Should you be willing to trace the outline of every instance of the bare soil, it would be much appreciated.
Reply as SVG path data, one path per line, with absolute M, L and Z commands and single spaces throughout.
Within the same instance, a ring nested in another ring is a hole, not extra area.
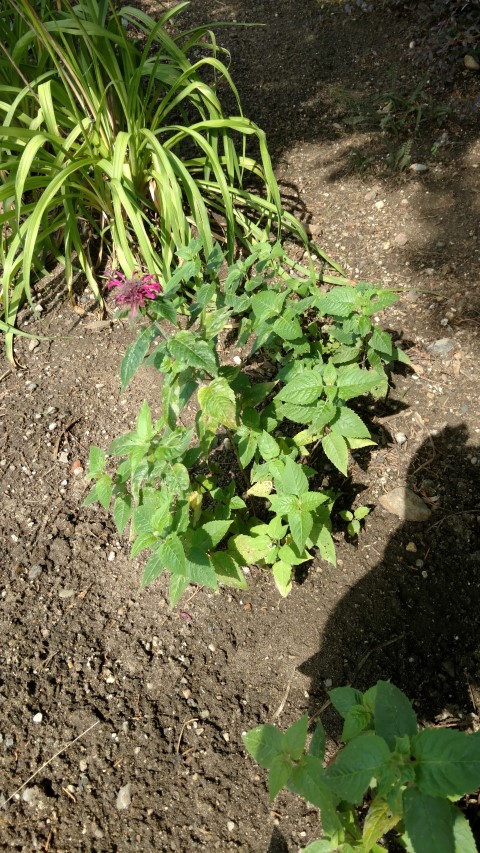
M 91 443 L 106 448 L 112 437 L 130 428 L 143 398 L 159 412 L 158 376 L 145 370 L 122 395 L 118 377 L 120 360 L 134 333 L 127 324 L 101 322 L 87 299 L 77 315 L 65 301 L 60 279 L 38 294 L 43 322 L 29 321 L 29 329 L 54 337 L 33 349 L 23 340 L 17 349 L 21 370 L 0 365 L 0 791 L 0 838 L 3 849 L 51 853 L 212 850 L 296 852 L 320 834 L 317 811 L 286 792 L 269 805 L 264 774 L 245 754 L 240 733 L 262 721 L 286 726 L 304 713 L 317 714 L 326 702 L 328 687 L 351 683 L 363 689 L 383 677 L 408 692 L 423 723 L 478 728 L 480 708 L 479 584 L 480 580 L 480 410 L 477 364 L 479 319 L 479 206 L 478 75 L 459 69 L 454 86 L 442 91 L 437 78 L 435 98 L 451 105 L 450 115 L 427 127 L 412 151 L 415 160 L 429 166 L 425 172 L 387 170 L 385 160 L 391 141 L 379 130 L 348 125 L 340 91 L 358 92 L 362 97 L 389 90 L 393 65 L 405 85 L 419 81 L 408 54 L 414 21 L 393 16 L 380 4 L 347 16 L 344 7 L 307 0 L 272 2 L 197 0 L 187 12 L 189 23 L 232 19 L 262 22 L 263 28 L 221 29 L 216 38 L 231 50 L 232 70 L 247 114 L 267 130 L 278 177 L 317 241 L 356 278 L 381 281 L 402 291 L 400 301 L 381 318 L 410 354 L 415 370 L 394 375 L 388 401 L 366 408 L 378 445 L 369 456 L 356 455 L 339 506 L 370 504 L 373 510 L 357 543 L 337 531 L 338 567 L 317 562 L 283 601 L 266 573 L 252 566 L 248 592 L 190 590 L 178 611 L 168 611 L 165 580 L 139 592 L 142 562 L 128 560 L 128 542 L 118 539 L 111 519 L 102 509 L 80 506 L 89 487 L 84 473 Z M 402 523 L 378 504 L 383 493 L 406 482 L 433 510 L 427 523 Z M 321 714 L 334 750 L 339 733 L 338 720 L 328 707 Z M 427 348 L 438 339 L 448 339 L 452 347 L 442 355 Z M 433 157 L 432 145 L 444 132 L 448 140 Z M 471 810 L 472 823 L 478 831 L 478 809 Z M 164 4 L 143 5 L 157 13 Z

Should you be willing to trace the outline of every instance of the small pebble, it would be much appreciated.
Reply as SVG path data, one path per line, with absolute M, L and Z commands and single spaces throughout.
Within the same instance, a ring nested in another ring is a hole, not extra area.
M 48 430 L 50 431 L 54 431 L 55 430 L 57 426 L 57 422 L 51 422 L 48 426 Z
M 59 593 L 58 594 L 59 598 L 66 599 L 70 598 L 75 595 L 75 590 L 73 589 L 62 589 L 57 592 Z
M 28 345 L 28 349 L 30 353 L 31 352 L 35 350 L 39 345 L 39 343 L 40 343 L 38 339 L 31 339 Z
M 68 464 L 69 460 L 67 451 L 62 451 L 59 455 L 58 457 L 58 461 L 63 464 Z
M 107 558 L 109 562 L 113 562 L 115 559 L 116 555 L 114 551 L 110 551 Z
M 374 205 L 377 210 L 380 210 L 384 208 L 385 204 L 383 200 L 380 200 L 374 203 L 376 204 Z
M 210 713 L 207 709 L 200 711 L 200 717 L 201 719 L 205 719 L 209 718 L 210 714 Z
M 324 682 L 326 688 L 331 688 L 333 683 L 333 682 L 331 678 L 327 678 Z
M 241 365 L 242 361 L 240 357 L 238 356 L 234 356 L 233 358 L 233 362 L 237 365 Z
M 26 388 L 27 392 L 33 392 L 38 386 L 36 383 L 30 382 L 26 385 Z
M 29 571 L 28 576 L 29 580 L 34 580 L 41 574 L 42 568 L 39 564 L 35 564 L 33 565 L 32 565 Z
M 85 759 L 81 759 L 79 763 L 79 768 L 81 772 L 85 772 L 87 770 L 88 764 L 86 760 Z
M 128 808 L 131 804 L 131 798 L 130 783 L 126 783 L 119 791 L 117 795 L 116 802 L 116 808 L 119 810 L 124 810 Z
M 478 460 L 477 457 L 473 456 L 470 459 L 471 464 L 473 465 L 477 464 Z
M 408 237 L 405 233 L 401 232 L 396 235 L 394 239 L 395 239 L 395 243 L 400 246 L 404 246 L 408 241 Z M 405 198 L 402 203 L 406 201 Z
M 228 732 L 224 732 L 223 731 L 222 736 L 226 743 L 228 743 L 230 740 L 230 736 Z
M 216 648 L 214 644 L 210 644 L 209 643 L 208 648 L 212 653 L 216 651 Z
M 43 715 L 41 712 L 37 712 L 32 718 L 33 723 L 38 724 L 40 724 L 41 723 L 43 719 Z
M 235 829 L 235 823 L 231 820 L 227 822 L 227 829 L 229 832 L 233 832 Z
M 409 168 L 411 171 L 419 173 L 427 171 L 428 167 L 424 164 L 420 163 L 412 163 Z
M 398 445 L 402 445 L 406 443 L 407 441 L 407 437 L 405 433 L 401 432 L 396 432 L 394 438 L 395 436 L 395 440 Z
M 406 551 L 408 552 L 415 553 L 417 552 L 417 547 L 415 543 L 413 542 L 409 542 L 406 547 Z

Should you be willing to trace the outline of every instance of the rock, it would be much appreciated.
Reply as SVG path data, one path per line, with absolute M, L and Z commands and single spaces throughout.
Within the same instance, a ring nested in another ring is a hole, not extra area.
M 427 171 L 428 167 L 424 164 L 420 163 L 414 163 L 409 166 L 410 170 L 417 173 L 421 173 Z
M 36 390 L 38 386 L 37 384 L 33 382 L 29 382 L 28 384 L 27 382 L 26 388 L 27 392 L 31 393 L 35 390 Z
M 40 724 L 41 723 L 43 719 L 43 715 L 41 712 L 37 712 L 32 718 L 33 723 L 38 724 Z
M 475 57 L 470 54 L 466 54 L 464 57 L 464 65 L 468 70 L 477 71 L 480 69 L 480 63 Z
M 398 445 L 402 445 L 406 443 L 407 441 L 407 437 L 405 433 L 401 432 L 397 432 L 394 437 L 396 442 Z
M 233 358 L 233 362 L 237 365 L 241 365 L 242 361 L 240 357 L 238 356 L 234 356 Z
M 233 832 L 235 829 L 235 824 L 233 821 L 229 820 L 227 823 L 227 829 L 229 832 Z
M 75 593 L 75 589 L 62 589 L 58 591 L 58 594 L 59 598 L 66 599 L 73 597 Z
M 400 486 L 383 495 L 380 499 L 380 504 L 389 512 L 396 515 L 402 520 L 416 522 L 422 522 L 428 520 L 431 514 L 430 510 L 421 498 L 413 492 L 402 486 Z
M 63 464 L 68 464 L 69 460 L 68 453 L 67 451 L 63 451 L 59 454 L 58 459 L 58 461 Z
M 380 200 L 374 203 L 376 204 L 374 205 L 377 210 L 379 210 L 383 209 L 385 204 L 384 201 Z
M 415 543 L 412 541 L 408 543 L 406 547 L 406 551 L 411 553 L 415 553 L 417 552 L 417 548 Z
M 126 783 L 119 791 L 117 795 L 116 802 L 116 808 L 119 810 L 124 810 L 130 807 L 131 803 L 131 798 L 130 783 Z
M 427 350 L 430 354 L 435 355 L 442 357 L 447 355 L 454 348 L 454 344 L 451 339 L 447 338 L 441 338 L 427 346 Z
M 394 239 L 396 244 L 400 246 L 404 246 L 408 241 L 408 236 L 403 232 L 401 232 L 396 235 Z
M 29 571 L 28 576 L 29 580 L 34 580 L 41 574 L 42 568 L 39 564 L 35 564 L 33 565 L 32 565 Z
M 378 190 L 375 188 L 373 188 L 366 193 L 364 197 L 365 201 L 369 202 L 374 200 L 378 194 Z
M 35 350 L 39 345 L 40 343 L 38 339 L 31 339 L 28 345 L 28 351 L 31 352 Z

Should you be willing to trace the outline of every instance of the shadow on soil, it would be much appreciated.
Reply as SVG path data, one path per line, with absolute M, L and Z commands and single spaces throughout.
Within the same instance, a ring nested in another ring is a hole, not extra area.
M 239 91 L 245 113 L 266 131 L 274 162 L 277 167 L 283 155 L 300 145 L 309 150 L 308 163 L 302 166 L 302 178 L 308 182 L 307 169 L 327 169 L 326 182 L 332 184 L 354 172 L 370 183 L 380 180 L 382 188 L 402 186 L 419 188 L 414 204 L 419 228 L 414 242 L 404 250 L 404 261 L 409 261 L 412 275 L 432 266 L 435 270 L 435 292 L 447 296 L 460 290 L 462 295 L 478 269 L 479 205 L 477 173 L 473 170 L 478 163 L 478 74 L 465 71 L 460 61 L 451 86 L 431 64 L 422 69 L 412 64 L 411 40 L 421 36 L 415 11 L 395 13 L 384 0 L 368 3 L 368 11 L 347 14 L 343 3 L 314 0 L 284 0 L 280 3 L 255 0 L 197 0 L 179 20 L 179 25 L 220 21 L 257 23 L 262 26 L 220 28 L 215 30 L 218 43 L 231 53 L 231 73 Z M 439 108 L 448 107 L 450 113 L 425 122 L 420 138 L 412 141 L 411 161 L 427 161 L 430 170 L 420 174 L 388 170 L 385 166 L 389 146 L 395 150 L 412 136 L 411 115 L 393 138 L 377 126 L 365 132 L 363 123 L 348 123 L 353 103 L 370 100 L 378 111 L 378 97 L 392 90 L 392 78 L 396 89 L 408 98 L 425 76 L 425 99 L 430 103 L 432 116 Z M 467 289 L 463 317 L 477 323 L 480 316 L 480 304 L 477 294 Z M 444 141 L 436 154 L 435 144 L 440 136 Z
M 345 595 L 328 620 L 319 651 L 298 668 L 311 679 L 309 713 L 316 714 L 325 699 L 325 681 L 330 678 L 334 687 L 349 684 L 365 691 L 380 679 L 391 680 L 413 700 L 419 718 L 429 722 L 452 719 L 457 727 L 479 712 L 480 650 L 478 627 L 480 577 L 480 465 L 474 463 L 476 449 L 467 445 L 468 433 L 464 425 L 448 428 L 424 443 L 410 465 L 406 485 L 427 500 L 438 497 L 438 507 L 424 523 L 404 522 L 387 543 L 382 561 Z M 340 732 L 338 715 L 330 707 L 321 717 L 329 734 L 338 739 Z

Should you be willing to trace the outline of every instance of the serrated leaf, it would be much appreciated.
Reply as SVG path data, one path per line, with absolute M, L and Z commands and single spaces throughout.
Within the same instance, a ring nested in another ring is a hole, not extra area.
M 121 364 L 120 374 L 121 382 L 121 389 L 125 390 L 130 381 L 142 363 L 150 345 L 157 335 L 157 331 L 154 325 L 149 325 L 140 332 L 134 342 L 128 347 Z
M 273 481 L 271 480 L 259 481 L 261 482 L 256 483 L 248 489 L 247 494 L 248 495 L 265 498 L 269 496 L 273 488 Z
M 343 400 L 347 400 L 356 397 L 373 390 L 383 381 L 383 377 L 377 372 L 372 370 L 365 370 L 353 365 L 348 366 L 343 366 L 338 369 L 337 385 L 339 397 Z
M 257 441 L 259 450 L 264 459 L 268 461 L 279 456 L 280 452 L 280 448 L 274 437 L 264 430 L 257 436 Z
M 370 346 L 376 351 L 389 358 L 393 358 L 393 346 L 391 337 L 388 332 L 382 330 L 375 327 L 370 340 Z
M 113 512 L 113 519 L 118 532 L 121 536 L 125 528 L 131 515 L 132 509 L 132 501 L 131 496 L 122 494 L 123 495 L 118 495 L 115 501 Z
M 231 587 L 244 590 L 248 588 L 247 582 L 239 564 L 230 553 L 219 551 L 210 555 L 211 559 L 216 575 L 218 582 Z
M 214 568 L 209 556 L 203 550 L 194 547 L 189 550 L 186 562 L 186 572 L 187 576 L 191 582 L 213 589 L 218 589 L 218 583 Z
M 138 555 L 142 551 L 146 549 L 155 547 L 158 543 L 157 537 L 153 534 L 149 532 L 143 532 L 137 536 L 132 546 L 130 553 L 130 559 L 132 559 Z
M 288 514 L 288 521 L 293 541 L 301 553 L 304 549 L 307 541 L 313 527 L 313 519 L 310 512 L 295 510 Z
M 189 580 L 180 575 L 172 575 L 169 584 L 169 603 L 170 609 L 173 609 L 180 600 L 189 585 Z
M 145 567 L 141 582 L 141 587 L 143 588 L 154 581 L 156 579 L 162 574 L 166 567 L 158 548 L 150 557 Z
M 355 289 L 349 286 L 335 287 L 327 293 L 322 295 L 316 302 L 316 307 L 318 311 L 324 315 L 330 315 L 340 317 L 348 317 L 355 309 L 359 303 L 359 296 Z
M 241 465 L 245 468 L 252 460 L 255 454 L 257 447 L 257 435 L 250 431 L 246 435 L 242 435 L 238 442 L 238 448 Z
M 348 447 L 345 440 L 341 435 L 331 432 L 323 437 L 322 442 L 322 447 L 325 454 L 332 464 L 346 476 L 348 473 Z
M 264 290 L 254 294 L 251 298 L 251 307 L 256 319 L 257 326 L 264 322 L 270 318 L 277 315 L 281 309 L 286 293 L 282 294 L 278 294 L 271 290 Z
M 337 799 L 323 782 L 324 771 L 321 758 L 310 754 L 303 757 L 299 765 L 293 770 L 288 783 L 289 790 L 301 796 L 308 802 L 320 809 L 323 831 L 330 836 L 337 832 L 341 829 L 341 823 L 335 809 Z M 337 851 L 336 843 L 329 849 Z
M 434 797 L 459 796 L 475 790 L 480 786 L 480 731 L 470 735 L 463 732 L 447 729 L 425 729 L 412 739 L 412 753 L 416 759 L 415 766 L 417 785 L 422 792 Z
M 299 496 L 308 491 L 308 480 L 301 465 L 295 463 L 289 455 L 284 461 L 283 471 L 280 477 L 275 477 L 275 485 L 278 493 L 294 495 Z
M 229 549 L 238 553 L 246 565 L 255 563 L 267 556 L 271 546 L 271 539 L 266 536 L 261 536 L 253 537 L 243 534 L 232 537 L 229 541 Z
M 218 369 L 216 357 L 213 344 L 209 344 L 198 336 L 188 331 L 179 331 L 169 340 L 168 349 L 171 356 L 185 365 L 203 370 L 211 375 L 216 375 Z
M 96 484 L 96 492 L 97 498 L 101 505 L 108 511 L 111 501 L 113 489 L 111 476 L 104 475 L 99 478 Z
M 157 552 L 165 567 L 173 574 L 180 574 L 186 577 L 186 561 L 184 549 L 182 543 L 177 535 L 172 532 L 160 545 Z
M 215 431 L 219 425 L 223 425 L 229 429 L 236 429 L 236 406 L 235 395 L 232 389 L 224 377 L 218 377 L 212 381 L 209 385 L 199 388 L 198 393 L 198 399 L 202 410 L 201 416 L 208 429 Z
M 136 428 L 137 435 L 141 442 L 149 441 L 153 435 L 151 412 L 147 402 L 143 401 L 137 417 Z
M 104 452 L 101 448 L 95 446 L 91 446 L 89 452 L 89 466 L 88 475 L 90 478 L 98 476 L 102 474 L 104 470 L 106 462 L 106 456 Z
M 322 762 L 325 756 L 326 742 L 326 734 L 321 720 L 318 720 L 308 749 L 308 754 L 319 758 Z
M 337 756 L 334 762 L 326 769 L 324 779 L 327 786 L 342 799 L 355 804 L 361 803 L 365 793 L 369 786 L 372 779 L 377 777 L 390 758 L 391 754 L 385 741 L 381 738 L 374 734 L 367 733 L 347 743 Z
M 416 853 L 455 853 L 455 846 L 453 830 L 453 810 L 451 804 L 446 800 L 439 797 L 432 797 L 415 788 L 406 788 L 403 796 L 405 828 Z
M 454 806 L 453 809 L 454 814 L 453 821 L 453 828 L 455 848 L 455 853 L 478 853 L 477 848 L 470 824 L 462 812 Z
M 204 523 L 199 529 L 194 532 L 193 539 L 193 543 L 195 547 L 199 547 L 205 550 L 209 550 L 214 547 L 216 547 L 225 536 L 232 524 L 232 520 L 215 520 L 213 521 Z
M 366 708 L 361 704 L 356 704 L 350 708 L 345 718 L 341 737 L 342 741 L 347 742 L 358 735 L 372 724 L 372 716 Z
M 302 330 L 299 321 L 296 319 L 288 319 L 282 316 L 277 319 L 273 325 L 273 329 L 276 334 L 284 340 L 291 341 L 302 338 Z
M 282 736 L 282 749 L 293 761 L 299 761 L 304 751 L 309 723 L 308 715 L 304 715 L 293 723 Z
M 270 495 L 269 499 L 272 511 L 281 516 L 286 514 L 298 507 L 298 500 L 295 495 L 287 494 L 282 494 L 278 495 Z
M 295 423 L 302 424 L 310 424 L 314 417 L 316 409 L 315 406 L 305 406 L 289 403 L 284 403 L 282 404 L 276 404 L 276 411 L 279 417 L 288 419 Z
M 280 790 L 286 786 L 293 768 L 291 762 L 286 755 L 280 754 L 275 757 L 269 770 L 268 779 L 269 798 L 272 802 Z
M 114 456 L 128 456 L 132 448 L 138 444 L 138 436 L 136 432 L 131 432 L 114 438 L 108 448 L 108 454 Z
M 85 498 L 82 503 L 82 507 L 85 507 L 94 503 L 98 501 L 96 483 L 90 490 Z
M 396 738 L 406 735 L 413 738 L 417 732 L 417 719 L 411 703 L 405 695 L 395 685 L 385 681 L 378 681 L 374 710 L 375 731 L 379 736 L 383 737 L 391 749 L 394 750 Z
M 291 575 L 292 577 L 292 566 L 281 560 L 278 560 L 272 567 L 272 572 L 276 586 L 279 592 L 283 597 L 287 597 L 292 588 Z
M 287 403 L 304 406 L 315 403 L 321 395 L 323 388 L 323 381 L 322 374 L 318 371 L 304 371 L 295 375 L 281 390 L 274 399 Z
M 320 492 L 306 492 L 300 496 L 300 508 L 301 510 L 310 512 L 315 510 L 321 505 L 325 503 L 329 500 L 329 496 Z
M 357 414 L 352 410 L 345 406 L 338 410 L 338 414 L 329 424 L 332 431 L 349 438 L 362 438 L 370 440 L 370 433 L 368 428 Z
M 333 689 L 328 692 L 329 697 L 334 707 L 341 715 L 345 719 L 350 709 L 357 705 L 362 704 L 363 700 L 363 694 L 352 687 L 341 687 Z
M 282 734 L 279 729 L 270 724 L 263 724 L 254 728 L 242 735 L 242 739 L 248 752 L 260 766 L 266 769 L 270 768 L 276 756 L 281 753 Z
M 401 819 L 401 815 L 392 814 L 385 800 L 377 797 L 371 803 L 364 821 L 363 832 L 362 836 L 364 852 L 369 853 L 380 838 L 396 826 Z

